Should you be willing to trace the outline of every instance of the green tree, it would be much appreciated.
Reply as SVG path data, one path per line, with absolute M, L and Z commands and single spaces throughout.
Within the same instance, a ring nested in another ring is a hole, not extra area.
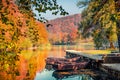
M 85 6 L 86 5 L 87 5 L 87 7 L 83 12 L 82 14 L 83 20 L 80 25 L 79 29 L 82 29 L 82 32 L 85 37 L 89 37 L 87 36 L 92 35 L 94 39 L 93 39 L 96 45 L 96 46 L 100 47 L 98 45 L 102 46 L 103 43 L 103 45 L 108 43 L 108 42 L 110 43 L 110 47 L 113 48 L 114 48 L 113 42 L 115 42 L 117 40 L 116 21 L 115 3 L 114 0 L 102 0 L 104 1 L 99 0 L 95 1 L 97 0 L 86 0 L 86 2 L 84 0 L 84 2 L 82 1 L 78 2 L 77 6 L 78 4 L 78 6 L 82 4 Z M 82 3 L 86 3 L 86 4 L 84 4 Z

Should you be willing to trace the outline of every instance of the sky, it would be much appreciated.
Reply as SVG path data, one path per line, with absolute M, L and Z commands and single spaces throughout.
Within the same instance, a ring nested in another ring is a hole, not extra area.
M 62 6 L 69 14 L 70 15 L 81 13 L 81 12 L 83 9 L 78 8 L 76 5 L 78 1 L 79 0 L 57 0 L 58 4 Z M 42 16 L 46 18 L 47 20 L 51 20 L 59 17 L 63 17 L 64 16 L 56 15 L 52 15 L 51 12 L 46 12 L 46 14 L 42 14 Z

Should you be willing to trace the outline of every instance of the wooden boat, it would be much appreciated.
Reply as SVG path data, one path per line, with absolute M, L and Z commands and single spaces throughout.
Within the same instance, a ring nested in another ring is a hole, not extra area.
M 53 69 L 58 70 L 73 70 L 82 69 L 86 68 L 86 67 L 88 63 L 87 61 L 77 62 L 62 62 L 62 61 L 58 63 L 53 65 Z
M 62 61 L 63 62 L 76 62 L 80 61 L 80 57 L 68 58 L 70 59 L 62 58 L 58 58 L 50 57 L 46 59 L 46 64 L 48 64 L 53 65 L 58 63 Z
M 81 57 L 65 58 L 56 58 L 50 57 L 46 59 L 46 64 L 54 66 L 53 67 L 53 69 L 58 70 L 71 70 L 84 69 L 87 65 L 89 61 L 82 60 Z

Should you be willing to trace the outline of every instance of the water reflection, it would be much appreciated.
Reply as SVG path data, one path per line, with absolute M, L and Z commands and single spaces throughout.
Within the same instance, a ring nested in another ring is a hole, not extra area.
M 56 80 L 65 80 L 63 79 L 68 80 L 74 80 L 72 79 L 77 80 L 93 80 L 89 75 L 79 74 L 80 73 L 74 74 L 70 73 L 69 71 L 59 72 L 54 71 L 52 75 L 52 76 L 56 78 Z M 74 71 L 73 70 L 73 72 L 74 72 Z
M 38 51 L 27 51 L 30 53 L 26 53 L 26 51 L 23 51 L 22 57 L 24 57 L 25 63 L 24 61 L 21 65 L 22 70 L 27 72 L 21 74 L 20 76 L 25 75 L 23 79 L 21 79 L 19 80 L 24 80 L 24 79 L 27 80 L 34 80 L 34 78 L 37 72 L 41 72 L 45 67 L 46 63 L 45 64 L 45 60 L 47 57 L 47 50 L 41 50 L 43 51 L 36 50 Z M 28 55 L 30 56 L 27 56 Z
M 35 78 L 35 80 L 94 80 L 88 75 L 83 75 L 85 74 L 79 75 L 80 74 L 76 75 L 71 74 L 70 76 L 70 74 L 68 75 L 64 72 L 63 71 L 64 75 L 59 73 L 62 73 L 60 72 L 55 73 L 57 72 L 53 70 L 49 70 L 45 69 L 41 72 L 39 74 L 38 72 Z
M 46 63 L 45 64 L 45 60 L 47 57 L 47 52 L 48 54 L 47 50 L 35 50 L 37 51 L 29 50 L 24 50 L 26 51 L 22 51 L 21 54 L 16 55 L 18 56 L 18 60 L 14 59 L 16 58 L 12 56 L 15 54 L 12 53 L 6 56 L 1 56 L 1 59 L 4 59 L 2 60 L 0 60 L 0 80 L 34 80 L 35 76 L 37 72 L 41 72 L 45 67 Z
M 70 49 L 78 50 L 80 47 L 76 46 L 78 47 L 72 46 L 68 46 L 64 45 L 66 46 L 53 46 L 51 50 L 34 50 L 36 51 L 30 50 L 25 50 L 20 53 L 22 54 L 18 54 L 18 58 L 19 58 L 17 61 L 13 55 L 15 54 L 11 54 L 7 56 L 4 56 L 4 60 L 2 60 L 0 62 L 0 80 L 35 80 L 33 79 L 38 80 L 58 80 L 62 78 L 56 78 L 54 74 L 53 76 L 52 73 L 55 71 L 50 69 L 52 68 L 49 67 L 49 70 L 46 70 L 45 68 L 46 62 L 45 64 L 45 59 L 48 57 L 64 57 L 65 55 L 65 50 Z M 75 79 L 77 80 L 78 76 L 74 76 L 74 78 L 70 77 L 67 78 L 69 79 L 64 79 L 64 78 L 61 80 L 71 80 Z M 0 54 L 1 60 L 2 58 L 2 57 Z M 45 75 L 45 79 L 44 77 Z
M 50 70 L 50 71 L 46 69 L 45 69 L 41 72 L 37 73 L 35 79 L 33 80 L 56 80 L 52 75 L 52 74 L 54 71 L 55 70 Z

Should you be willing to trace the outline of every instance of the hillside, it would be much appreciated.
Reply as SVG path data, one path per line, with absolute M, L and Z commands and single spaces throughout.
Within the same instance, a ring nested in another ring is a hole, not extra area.
M 78 36 L 77 32 L 78 33 L 77 27 L 78 29 L 78 24 L 81 20 L 81 15 L 79 14 L 75 14 L 73 15 L 68 16 L 60 18 L 59 18 L 52 20 L 50 20 L 47 24 L 47 28 L 49 35 L 49 39 L 52 44 L 69 44 L 70 42 L 70 44 L 74 43 L 76 39 Z

